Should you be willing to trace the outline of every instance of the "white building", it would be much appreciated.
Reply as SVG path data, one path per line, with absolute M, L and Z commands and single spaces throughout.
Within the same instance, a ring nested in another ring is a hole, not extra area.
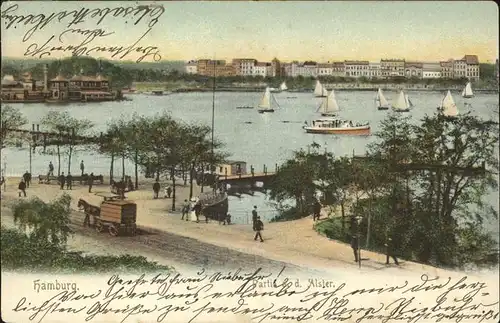
M 370 77 L 369 61 L 346 61 L 344 62 L 345 66 L 345 76 L 350 77 L 354 77 L 356 78 L 364 76 L 365 77 Z
M 197 74 L 197 61 L 195 60 L 191 60 L 190 62 L 189 60 L 185 67 L 185 70 L 187 74 Z
M 232 66 L 234 67 L 236 75 L 248 76 L 257 75 L 254 69 L 257 64 L 257 60 L 250 58 L 240 58 L 236 59 L 232 59 Z
M 466 70 L 465 77 L 466 77 L 470 80 L 479 80 L 480 75 L 479 62 L 477 55 L 466 55 L 461 59 L 465 61 L 466 65 Z
M 304 62 L 304 63 L 296 65 L 296 72 L 297 76 L 310 77 L 316 77 L 317 75 L 317 64 L 314 62 Z
M 422 78 L 424 79 L 437 78 L 441 78 L 442 73 L 441 69 L 441 65 L 440 62 L 428 62 L 422 64 Z
M 329 76 L 333 75 L 333 64 L 327 63 L 320 63 L 318 64 L 317 65 L 317 76 Z
M 272 67 L 270 63 L 262 62 L 257 62 L 253 68 L 253 76 L 260 76 L 264 77 L 271 76 L 272 74 Z
M 466 78 L 467 66 L 465 59 L 462 60 L 454 60 L 453 63 L 453 72 L 454 78 Z
M 380 78 L 381 76 L 381 66 L 379 62 L 369 62 L 369 77 L 372 78 Z

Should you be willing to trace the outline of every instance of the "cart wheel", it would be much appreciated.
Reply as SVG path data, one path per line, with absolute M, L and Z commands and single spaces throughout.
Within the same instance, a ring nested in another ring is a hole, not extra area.
M 108 228 L 109 234 L 112 236 L 117 236 L 119 232 L 119 229 L 114 225 L 110 225 Z
M 96 220 L 98 221 L 95 224 L 95 228 L 98 233 L 99 233 L 103 232 L 104 228 L 103 224 L 100 220 Z

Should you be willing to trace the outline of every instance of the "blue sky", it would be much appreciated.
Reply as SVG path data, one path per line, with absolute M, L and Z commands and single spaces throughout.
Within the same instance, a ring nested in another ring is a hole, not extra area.
M 249 57 L 268 62 L 275 56 L 284 61 L 310 59 L 320 61 L 359 59 L 374 61 L 384 58 L 405 58 L 409 60 L 419 60 L 434 61 L 451 58 L 460 58 L 465 54 L 477 54 L 482 62 L 495 60 L 498 56 L 498 7 L 493 1 L 399 2 L 340 2 L 286 2 L 197 2 L 155 2 L 164 6 L 165 11 L 151 31 L 139 44 L 145 46 L 157 46 L 163 59 L 177 59 L 184 60 L 206 58 L 230 59 L 236 57 Z M 102 28 L 114 34 L 92 41 L 93 46 L 127 46 L 135 42 L 148 28 L 145 21 L 133 27 L 123 19 L 107 19 L 98 27 L 94 18 L 78 25 L 80 29 Z M 37 32 L 26 42 L 22 42 L 23 35 L 29 28 L 21 24 L 6 30 L 3 22 L 2 27 L 2 52 L 4 56 L 21 57 L 31 43 L 43 43 L 52 35 L 58 36 L 65 28 L 63 23 L 54 23 Z M 37 14 L 79 9 L 83 7 L 98 8 L 124 6 L 135 6 L 135 2 L 18 2 L 19 8 L 15 14 Z M 77 44 L 81 36 L 75 35 L 65 40 L 65 44 Z M 10 6 L 17 2 L 2 2 L 2 12 Z M 133 59 L 139 55 L 129 54 L 126 59 Z M 54 57 L 71 55 L 54 53 Z M 108 57 L 101 53 L 93 55 Z M 145 4 L 154 2 L 139 2 Z

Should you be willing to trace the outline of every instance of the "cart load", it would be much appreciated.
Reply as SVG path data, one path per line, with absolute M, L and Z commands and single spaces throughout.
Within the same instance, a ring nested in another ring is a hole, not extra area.
M 133 202 L 125 200 L 110 200 L 102 202 L 100 209 L 100 215 L 96 225 L 108 226 L 109 233 L 115 236 L 121 233 L 135 235 L 136 225 L 136 219 L 137 205 Z

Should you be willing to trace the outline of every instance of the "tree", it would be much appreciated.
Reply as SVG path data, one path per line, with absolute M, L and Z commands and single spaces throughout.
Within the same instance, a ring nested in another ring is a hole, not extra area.
M 413 146 L 415 147 L 415 159 L 425 163 L 441 166 L 434 170 L 423 171 L 416 174 L 421 189 L 424 193 L 419 196 L 419 201 L 416 212 L 422 217 L 432 217 L 433 222 L 427 221 L 421 234 L 435 233 L 430 236 L 439 241 L 423 244 L 420 257 L 427 262 L 433 254 L 439 263 L 446 264 L 452 264 L 455 260 L 459 246 L 457 238 L 457 233 L 460 228 L 459 222 L 474 223 L 481 223 L 485 218 L 498 216 L 497 211 L 483 202 L 483 197 L 490 189 L 497 188 L 496 175 L 498 171 L 497 144 L 499 139 L 498 132 L 498 123 L 493 121 L 485 121 L 469 114 L 461 115 L 454 118 L 445 117 L 440 114 L 424 118 L 422 125 L 415 127 L 415 138 Z M 470 169 L 480 167 L 483 162 L 489 169 L 483 173 L 474 174 Z
M 270 182 L 270 198 L 274 200 L 281 206 L 289 199 L 295 200 L 295 206 L 297 213 L 301 216 L 305 216 L 309 215 L 310 207 L 313 204 L 318 186 L 315 182 L 318 178 L 320 170 L 321 164 L 324 163 L 325 156 L 319 152 L 320 145 L 314 143 L 309 148 L 308 152 L 301 150 L 294 152 L 293 158 L 288 160 L 282 165 L 279 168 L 274 179 Z
M 66 111 L 63 112 L 59 111 L 49 111 L 45 117 L 41 121 L 42 124 L 49 127 L 49 129 L 59 134 L 60 138 L 55 144 L 57 148 L 58 164 L 58 175 L 60 175 L 61 156 L 61 152 L 60 148 L 63 146 L 67 146 L 68 162 L 68 173 L 71 173 L 71 162 L 74 149 L 79 143 L 76 138 L 85 135 L 87 131 L 93 127 L 93 125 L 88 119 L 78 119 L 73 117 Z
M 19 110 L 8 105 L 1 107 L 1 125 L 0 136 L 0 150 L 11 144 L 11 140 L 14 136 L 15 133 L 11 130 L 19 129 L 29 121 L 22 115 L 22 114 Z
M 69 226 L 71 209 L 70 206 L 71 198 L 67 193 L 49 203 L 46 203 L 37 198 L 29 200 L 21 200 L 16 202 L 13 207 L 14 222 L 24 231 L 28 232 L 30 238 L 36 240 L 42 245 L 49 245 L 55 247 L 64 249 L 66 245 L 67 240 L 71 233 Z

